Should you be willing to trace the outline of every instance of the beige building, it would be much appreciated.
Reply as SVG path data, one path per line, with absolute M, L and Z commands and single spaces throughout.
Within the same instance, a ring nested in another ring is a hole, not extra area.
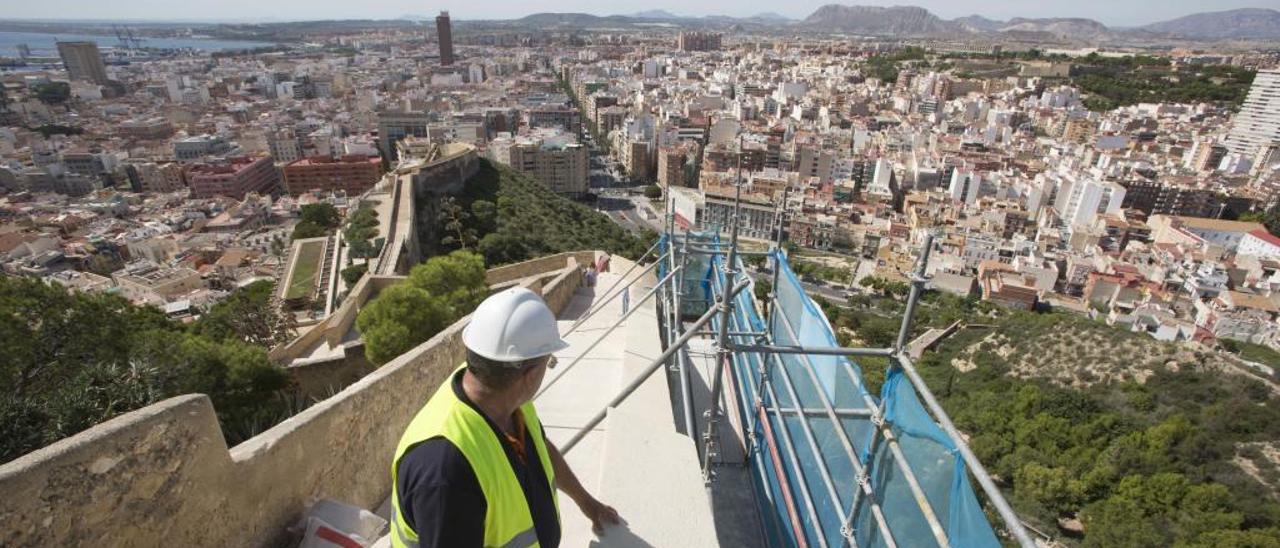
M 544 130 L 516 137 L 500 136 L 489 144 L 488 153 L 491 159 L 510 166 L 518 171 L 531 175 L 554 192 L 577 197 L 588 191 L 588 150 L 570 134 Z
M 184 172 L 181 165 L 175 162 L 158 163 L 154 162 L 127 162 L 126 167 L 126 172 L 129 176 L 133 185 L 142 192 L 171 192 L 180 190 L 186 187 Z
M 1086 118 L 1076 118 L 1067 121 L 1064 126 L 1062 140 L 1082 144 L 1088 142 L 1094 135 L 1097 129 L 1097 123 Z
M 131 265 L 124 270 L 113 275 L 122 297 L 139 304 L 163 305 L 183 295 L 204 287 L 204 282 L 199 272 L 185 267 L 162 267 L 147 263 Z

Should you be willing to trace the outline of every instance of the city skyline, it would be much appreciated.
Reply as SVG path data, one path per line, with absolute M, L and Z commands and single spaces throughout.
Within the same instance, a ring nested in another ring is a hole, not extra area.
M 631 14 L 644 11 L 663 10 L 679 16 L 698 17 L 713 15 L 748 17 L 763 13 L 775 13 L 800 21 L 823 5 L 835 4 L 888 7 L 905 5 L 922 7 L 945 19 L 976 15 L 999 20 L 1014 18 L 1085 18 L 1120 27 L 1137 26 L 1173 19 L 1191 14 L 1245 8 L 1280 9 L 1280 0 L 1228 0 L 1209 4 L 1187 0 L 1168 2 L 1145 0 L 1118 4 L 1101 0 L 1086 0 L 1068 4 L 1042 3 L 924 0 L 909 2 L 886 0 L 861 0 L 850 2 L 811 0 L 781 6 L 767 3 L 744 3 L 722 0 L 700 3 L 693 10 L 689 4 L 669 0 L 628 7 L 602 8 L 601 4 L 584 0 L 561 0 L 538 3 L 532 7 L 528 4 L 504 1 L 481 4 L 447 3 L 429 6 L 411 0 L 393 0 L 355 7 L 348 3 L 286 0 L 268 5 L 242 0 L 221 1 L 215 6 L 177 6 L 152 0 L 137 0 L 106 5 L 89 0 L 73 0 L 56 5 L 32 4 L 12 6 L 5 15 L 10 20 L 202 22 L 266 23 L 331 19 L 391 19 L 408 18 L 430 20 L 438 10 L 448 10 L 456 21 L 517 19 L 535 13 L 585 13 L 602 16 Z M 67 13 L 76 13 L 74 20 L 61 17 Z

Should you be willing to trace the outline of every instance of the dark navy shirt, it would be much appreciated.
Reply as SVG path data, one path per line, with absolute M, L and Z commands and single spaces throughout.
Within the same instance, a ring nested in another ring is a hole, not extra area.
M 431 548 L 483 546 L 487 503 L 477 478 L 465 456 L 453 443 L 442 437 L 435 437 L 410 448 L 400 460 L 396 486 L 401 513 L 408 525 L 418 533 L 421 548 Z M 527 453 L 527 462 L 522 461 L 496 424 L 489 420 L 464 393 L 461 382 L 463 371 L 458 371 L 451 379 L 452 388 L 457 398 L 477 411 L 486 421 L 502 444 L 508 460 L 521 487 L 532 517 L 540 546 L 557 547 L 562 533 L 555 506 L 553 486 L 549 485 L 541 464 L 540 456 L 530 433 L 526 431 L 524 443 Z

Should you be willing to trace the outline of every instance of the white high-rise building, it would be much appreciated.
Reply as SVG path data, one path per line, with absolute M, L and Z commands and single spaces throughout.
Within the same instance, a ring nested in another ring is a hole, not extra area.
M 1260 70 L 1253 81 L 1252 86 L 1241 110 L 1234 119 L 1232 128 L 1226 140 L 1226 147 L 1232 152 L 1254 157 L 1264 148 L 1275 142 L 1280 142 L 1280 70 Z
M 951 179 L 949 183 L 948 192 L 951 198 L 958 202 L 962 202 L 967 205 L 972 205 L 976 203 L 981 183 L 981 176 L 971 169 L 963 168 L 958 168 L 953 171 Z
M 1126 191 L 1124 187 L 1116 183 L 1101 181 L 1091 178 L 1064 177 L 1061 181 L 1054 206 L 1066 225 L 1072 227 L 1090 225 L 1099 215 L 1114 213 L 1120 210 Z

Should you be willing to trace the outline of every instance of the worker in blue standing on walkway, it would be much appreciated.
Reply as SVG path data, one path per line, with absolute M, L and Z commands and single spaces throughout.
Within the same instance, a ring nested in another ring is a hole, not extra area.
M 567 493 L 600 534 L 605 524 L 620 522 L 616 511 L 587 493 L 555 446 L 547 438 L 531 401 L 548 369 L 554 366 L 554 353 L 569 346 L 560 337 L 554 315 L 539 296 L 525 288 L 512 288 L 493 295 L 479 305 L 461 336 L 467 353 L 466 364 L 453 372 L 413 419 L 398 444 L 392 465 L 393 493 L 392 545 L 398 548 L 559 546 L 561 534 L 558 505 L 553 486 Z

